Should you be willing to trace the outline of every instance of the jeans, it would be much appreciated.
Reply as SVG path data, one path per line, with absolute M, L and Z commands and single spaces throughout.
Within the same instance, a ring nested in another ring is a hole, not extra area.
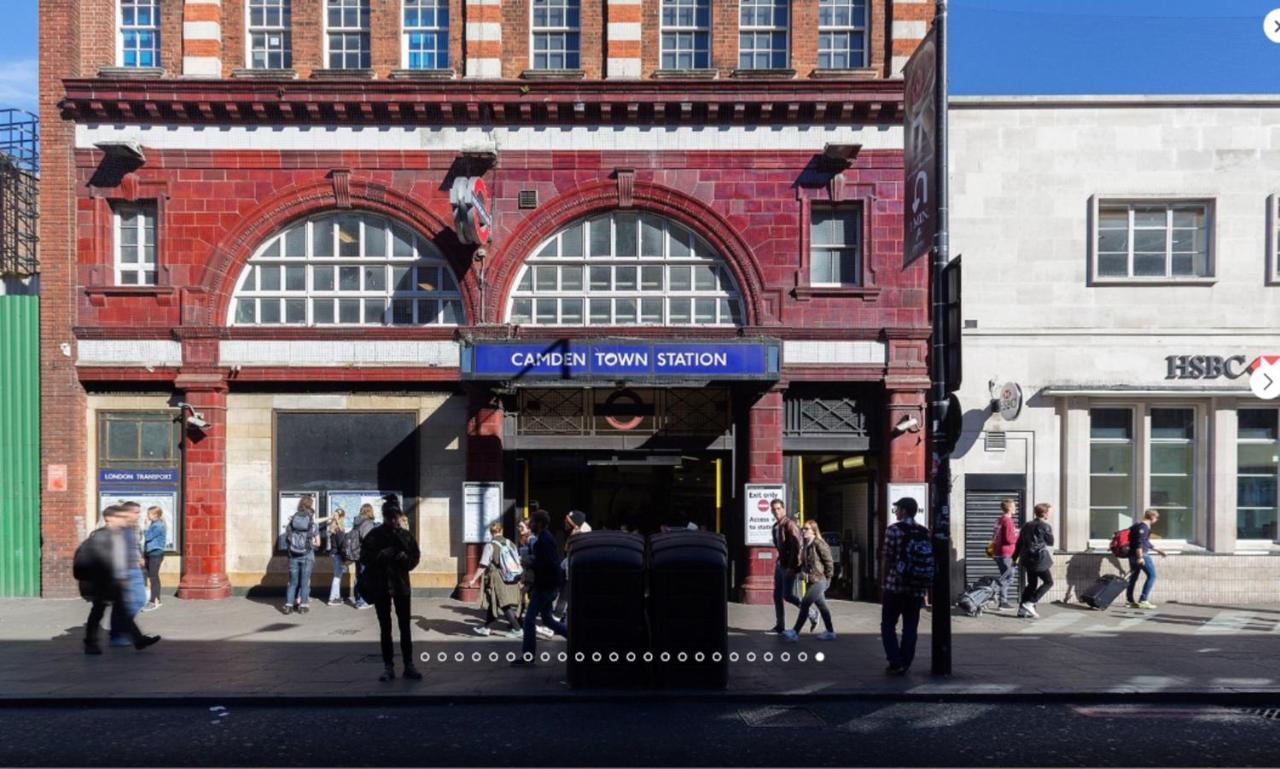
M 776 619 L 775 628 L 781 629 L 785 627 L 785 619 L 784 602 L 797 606 L 801 606 L 801 600 L 796 594 L 796 570 L 784 568 L 780 563 L 775 565 L 773 595 Z
M 910 667 L 914 658 L 918 627 L 923 597 L 909 594 L 885 592 L 883 597 L 881 629 L 882 641 L 889 664 L 905 669 Z M 896 630 L 899 617 L 903 618 L 903 627 L 900 646 Z
M 999 575 L 997 579 L 997 583 L 999 587 L 999 600 L 1002 605 L 1008 603 L 1008 598 L 1009 588 L 1017 573 L 1011 557 L 1002 557 L 999 556 L 992 558 L 999 570 Z
M 297 599 L 301 606 L 307 606 L 310 595 L 310 580 L 315 561 L 314 553 L 301 556 L 290 556 L 289 563 L 290 578 L 286 595 L 286 605 L 292 607 Z
M 160 568 L 165 555 L 162 551 L 157 553 L 147 553 L 146 559 L 147 572 L 150 584 L 150 601 L 157 603 L 160 601 L 161 586 L 159 575 Z
M 567 638 L 568 630 L 566 625 L 555 620 L 551 613 L 556 596 L 555 590 L 534 590 L 530 596 L 529 603 L 524 616 L 522 653 L 527 654 L 533 654 L 536 650 L 536 625 L 538 618 L 555 633 Z
M 333 563 L 333 576 L 328 601 L 332 602 L 341 600 L 341 588 L 343 577 L 346 575 L 345 560 L 340 554 L 334 553 L 331 556 Z
M 1027 584 L 1021 596 L 1022 603 L 1036 604 L 1052 587 L 1054 583 L 1050 570 L 1044 571 L 1027 571 Z M 1037 582 L 1042 583 L 1037 587 Z
M 130 641 L 135 643 L 143 637 L 141 632 L 135 623 L 125 600 L 125 587 L 118 582 L 112 582 L 108 595 L 94 599 L 86 624 L 85 639 L 86 644 L 96 644 L 100 631 L 100 624 L 106 612 L 107 606 L 111 606 L 111 624 L 113 629 L 126 635 Z
M 1126 594 L 1128 602 L 1133 603 L 1135 590 L 1140 573 L 1145 573 L 1146 577 L 1140 595 L 1140 602 L 1148 600 L 1157 577 L 1153 556 L 1145 553 L 1140 564 L 1136 558 L 1129 558 L 1130 574 Z
M 379 622 L 381 649 L 384 665 L 390 667 L 393 663 L 393 649 L 391 627 L 391 610 L 394 605 L 400 636 L 400 643 L 403 663 L 406 670 L 414 667 L 411 632 L 411 616 L 410 595 L 393 595 L 386 594 L 378 597 L 375 601 L 375 610 Z
M 817 606 L 827 632 L 834 632 L 831 615 L 825 600 L 825 593 L 830 584 L 830 580 L 821 580 L 810 583 L 806 592 L 800 603 L 800 610 L 794 629 L 798 634 L 801 630 L 804 623 L 810 616 L 812 607 Z
M 365 598 L 360 592 L 359 588 L 360 584 L 360 578 L 363 574 L 365 570 L 365 565 L 357 561 L 355 564 L 354 576 L 352 584 L 351 593 L 356 606 L 361 607 L 367 605 Z

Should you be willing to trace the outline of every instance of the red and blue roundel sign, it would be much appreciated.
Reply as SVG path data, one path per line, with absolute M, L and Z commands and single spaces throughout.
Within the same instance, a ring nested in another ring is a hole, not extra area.
M 454 210 L 454 225 L 460 242 L 472 244 L 486 244 L 491 236 L 492 219 L 491 198 L 486 184 L 481 177 L 456 177 L 450 192 L 450 201 Z
M 470 186 L 471 206 L 469 213 L 470 224 L 478 242 L 482 244 L 489 241 L 491 234 L 492 218 L 489 193 L 487 186 L 482 177 L 472 177 Z

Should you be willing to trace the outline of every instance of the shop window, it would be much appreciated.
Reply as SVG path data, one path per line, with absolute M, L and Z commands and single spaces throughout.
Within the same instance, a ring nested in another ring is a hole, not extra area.
M 360 326 L 458 325 L 464 323 L 461 296 L 453 271 L 435 246 L 396 222 L 367 213 L 324 214 L 293 224 L 267 241 L 253 256 L 240 275 L 231 310 L 233 325 Z
M 835 70 L 860 68 L 867 66 L 866 30 L 867 26 L 867 6 L 865 0 L 820 0 L 818 32 L 818 68 Z
M 120 9 L 117 59 L 121 67 L 134 68 L 151 68 L 160 66 L 160 0 L 118 0 Z
M 855 286 L 860 283 L 861 269 L 861 240 L 862 228 L 860 207 L 856 205 L 814 205 L 811 209 L 810 244 L 810 286 Z
M 1090 538 L 1109 540 L 1114 531 L 1132 525 L 1134 501 L 1134 464 L 1135 452 L 1134 429 L 1134 411 L 1126 408 L 1097 408 L 1090 411 Z
M 1280 409 L 1239 409 L 1238 414 L 1237 476 L 1237 539 L 1242 540 L 1265 540 L 1271 542 L 1277 541 L 1278 496 L 1277 491 L 1280 475 Z
M 784 69 L 788 66 L 789 20 L 790 10 L 788 0 L 740 0 L 739 59 L 739 68 L 746 70 Z
M 710 0 L 662 0 L 660 24 L 661 48 L 661 69 L 668 70 L 706 69 L 710 67 Z
M 414 70 L 429 70 L 444 69 L 448 68 L 448 33 L 449 27 L 448 0 L 403 0 L 403 35 L 404 67 Z
M 508 309 L 508 322 L 524 325 L 571 326 L 739 326 L 743 324 L 742 303 L 733 278 L 723 259 L 701 238 L 678 223 L 648 214 L 612 213 L 573 223 L 539 245 L 518 274 Z
M 1168 539 L 1191 540 L 1194 535 L 1194 519 L 1196 484 L 1196 443 L 1195 410 L 1191 408 L 1151 408 L 1150 413 L 1150 431 L 1148 464 L 1149 506 L 1160 511 L 1160 519 L 1153 528 L 1153 533 Z
M 156 232 L 157 208 L 154 203 L 128 204 L 113 205 L 113 241 L 115 284 L 121 286 L 147 286 L 156 284 L 157 269 L 156 264 Z
M 1213 276 L 1212 251 L 1212 203 L 1207 201 L 1177 201 L 1143 200 L 1139 201 L 1101 201 L 1096 204 L 1095 258 L 1093 273 L 1097 281 L 1152 281 L 1205 279 Z
M 536 70 L 574 70 L 580 68 L 580 13 L 579 0 L 533 0 L 531 8 L 532 68 Z
M 327 62 L 329 69 L 366 69 L 370 67 L 370 17 L 369 0 L 327 0 L 325 23 Z
M 288 69 L 292 67 L 291 43 L 291 0 L 249 0 L 247 7 L 248 50 L 249 54 L 247 65 L 250 69 Z

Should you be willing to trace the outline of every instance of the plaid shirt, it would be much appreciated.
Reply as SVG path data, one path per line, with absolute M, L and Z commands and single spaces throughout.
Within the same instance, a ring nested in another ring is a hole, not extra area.
M 884 593 L 907 594 L 922 597 L 926 595 L 928 588 L 924 587 L 907 588 L 901 575 L 897 569 L 897 562 L 904 545 L 907 526 L 923 528 L 914 523 L 898 522 L 889 527 L 884 538 L 881 549 L 882 577 L 882 588 Z

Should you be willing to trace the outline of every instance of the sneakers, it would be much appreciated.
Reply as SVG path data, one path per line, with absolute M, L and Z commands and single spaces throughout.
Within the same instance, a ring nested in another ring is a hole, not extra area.
M 1006 610 L 1013 609 L 1014 605 L 1010 603 L 1006 602 L 1001 602 L 998 606 L 998 610 Z
M 894 663 L 890 663 L 885 670 L 886 673 L 892 675 L 900 675 L 904 673 L 905 669 L 899 665 Z
M 487 637 L 491 635 L 491 631 L 489 627 L 483 625 L 472 627 L 473 632 L 478 635 L 483 637 Z
M 511 639 L 523 639 L 523 632 L 519 630 L 512 629 L 507 631 L 503 634 L 506 638 Z
M 294 607 L 291 605 L 284 605 L 281 609 L 282 614 L 287 615 L 291 614 L 294 610 Z
M 836 633 L 832 631 L 825 631 L 817 635 L 818 640 L 827 641 L 833 641 L 837 639 Z
M 1137 605 L 1138 608 L 1149 610 L 1153 610 L 1157 608 L 1156 605 L 1147 600 L 1141 600 Z
M 305 614 L 309 612 L 309 608 L 306 604 L 302 604 L 304 605 L 299 606 L 297 610 L 300 614 Z
M 362 601 L 358 601 L 355 605 L 356 610 L 363 610 L 373 608 L 373 604 Z
M 383 672 L 379 677 L 379 681 L 384 682 L 388 682 L 394 680 L 396 674 L 392 665 L 386 665 Z
M 1018 617 L 1031 618 L 1040 618 L 1033 604 L 1024 602 L 1019 607 L 1017 615 Z
M 160 608 L 160 604 L 157 602 L 147 602 L 141 609 L 142 612 L 150 612 Z
M 340 599 L 335 599 L 327 602 L 327 606 L 340 606 L 344 605 L 344 601 Z
M 416 669 L 416 667 L 410 666 L 404 669 L 403 673 L 403 677 L 408 680 L 422 680 L 423 676 L 421 672 Z
M 160 635 L 148 636 L 143 635 L 133 643 L 135 649 L 141 651 L 159 642 L 161 639 Z
M 798 638 L 798 635 L 796 631 L 792 629 L 786 629 L 781 634 L 786 640 L 795 642 Z
M 535 629 L 536 634 L 543 637 L 548 638 L 554 638 L 554 631 L 549 628 L 544 626 L 538 625 Z
M 1137 609 L 1141 608 L 1140 604 L 1136 602 L 1132 601 L 1126 601 L 1126 608 L 1133 609 Z

